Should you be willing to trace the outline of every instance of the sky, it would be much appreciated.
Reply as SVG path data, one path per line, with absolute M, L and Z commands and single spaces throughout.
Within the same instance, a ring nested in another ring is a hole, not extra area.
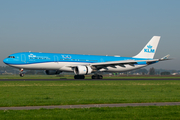
M 174 60 L 160 62 L 150 66 L 159 69 L 171 69 L 180 70 L 180 63 L 179 65 L 180 58 L 179 54 L 180 48 L 179 49 L 180 41 L 180 0 L 28 0 L 4 0 L 0 2 L 0 66 L 5 66 L 3 59 L 13 53 L 30 51 L 35 52 L 61 53 L 80 54 L 103 55 L 118 55 L 126 57 L 130 57 L 138 54 L 147 43 L 153 36 L 162 36 L 156 53 L 155 58 L 161 58 L 170 53 L 172 59 Z M 147 66 L 146 69 L 150 69 Z

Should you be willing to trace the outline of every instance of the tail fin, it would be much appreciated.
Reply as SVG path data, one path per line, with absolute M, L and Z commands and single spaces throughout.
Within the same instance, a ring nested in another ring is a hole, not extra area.
M 152 38 L 147 44 L 141 51 L 140 53 L 133 57 L 136 58 L 148 58 L 153 59 L 158 45 L 160 38 L 160 36 L 153 36 Z

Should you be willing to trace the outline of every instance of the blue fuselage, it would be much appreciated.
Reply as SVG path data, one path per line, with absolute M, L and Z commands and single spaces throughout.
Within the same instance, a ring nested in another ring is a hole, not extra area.
M 56 70 L 69 71 L 73 71 L 71 67 L 68 66 L 77 65 L 87 65 L 93 63 L 98 63 L 109 62 L 118 61 L 135 60 L 146 60 L 148 59 L 140 58 L 127 57 L 109 56 L 90 55 L 68 54 L 56 53 L 46 53 L 28 52 L 21 52 L 23 53 L 18 53 L 12 54 L 7 58 L 3 60 L 4 63 L 10 66 L 18 68 L 28 69 L 43 70 L 41 69 L 48 70 Z M 136 66 L 126 66 L 125 68 L 123 67 L 110 68 L 102 71 L 126 71 L 139 68 L 146 66 L 147 66 L 147 63 L 144 61 L 142 62 L 137 62 Z

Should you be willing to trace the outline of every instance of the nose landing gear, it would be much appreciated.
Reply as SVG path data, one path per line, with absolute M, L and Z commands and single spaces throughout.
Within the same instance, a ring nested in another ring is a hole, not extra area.
M 24 68 L 20 69 L 20 74 L 19 72 L 20 77 L 23 77 L 24 76 L 23 69 Z

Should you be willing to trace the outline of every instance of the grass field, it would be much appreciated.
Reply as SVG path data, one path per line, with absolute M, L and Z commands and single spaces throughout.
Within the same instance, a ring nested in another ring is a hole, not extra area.
M 52 105 L 64 105 L 83 104 L 118 103 L 134 103 L 157 102 L 176 102 L 180 101 L 180 81 L 176 80 L 154 80 L 150 81 L 150 80 L 146 81 L 140 80 L 142 81 L 115 81 L 117 80 L 109 81 L 105 81 L 100 81 L 0 81 L 0 106 L 29 106 Z
M 116 120 L 125 119 L 150 120 L 154 120 L 159 119 L 157 120 L 172 119 L 176 119 L 176 120 L 180 119 L 180 106 L 149 106 L 147 107 L 129 107 L 109 108 L 108 107 L 102 108 L 93 108 L 73 109 L 54 109 L 50 110 L 46 109 L 32 110 L 18 110 L 20 111 L 14 110 L 1 110 L 0 113 L 0 119 L 3 120 L 10 120 L 14 119 L 21 120 L 30 120 L 34 119 L 41 120 L 64 120 L 68 119 L 75 120 L 90 120 L 88 119 L 95 120 L 105 120 L 118 119 Z
M 157 102 L 180 102 L 180 81 L 176 80 L 140 80 L 122 81 L 115 80 L 88 81 L 74 81 L 76 80 L 68 81 L 26 81 L 24 78 L 24 81 L 0 81 L 0 106 L 29 106 L 52 105 L 59 105 L 82 104 L 119 103 L 134 103 Z M 28 120 L 29 119 L 49 119 L 73 119 L 75 120 L 88 119 L 128 119 L 179 119 L 180 117 L 180 106 L 150 106 L 146 107 L 130 107 L 108 108 L 109 107 L 101 108 L 94 108 L 72 109 L 50 109 L 28 110 L 0 110 L 0 120 L 17 119 L 19 120 L 24 119 Z M 44 79 L 45 76 L 26 76 L 26 79 L 35 79 L 39 78 Z M 57 79 L 57 76 L 52 76 L 51 75 L 52 79 Z M 13 78 L 19 78 L 19 76 Z M 173 77 L 174 79 L 179 77 Z M 11 79 L 10 77 L 5 79 Z M 150 77 L 153 78 L 158 78 L 156 77 Z M 0 77 L 2 80 L 2 75 Z M 129 77 L 125 77 L 128 79 Z

